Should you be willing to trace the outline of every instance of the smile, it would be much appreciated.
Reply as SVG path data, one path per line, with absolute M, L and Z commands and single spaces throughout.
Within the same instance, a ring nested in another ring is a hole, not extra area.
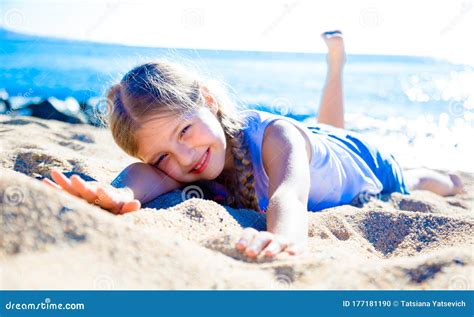
M 202 173 L 207 166 L 209 161 L 210 155 L 210 149 L 207 149 L 207 150 L 204 154 L 200 160 L 194 167 L 191 171 L 191 173 L 198 174 Z

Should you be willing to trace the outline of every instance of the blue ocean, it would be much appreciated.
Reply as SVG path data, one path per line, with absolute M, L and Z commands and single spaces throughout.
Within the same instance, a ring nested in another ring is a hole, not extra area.
M 139 63 L 163 57 L 185 64 L 205 77 L 225 84 L 231 95 L 238 103 L 249 107 L 290 116 L 308 124 L 314 124 L 326 74 L 325 54 L 205 50 L 135 47 L 40 37 L 20 34 L 0 29 L 0 96 L 10 98 L 13 108 L 20 108 L 25 101 L 53 97 L 59 100 L 67 100 L 65 111 L 78 111 L 78 103 L 93 103 L 102 99 L 108 86 L 118 81 L 124 73 Z M 386 148 L 393 153 L 404 167 L 424 167 L 473 171 L 470 138 L 473 134 L 474 78 L 474 68 L 425 57 L 396 56 L 354 55 L 348 54 L 344 74 L 344 92 L 347 128 L 362 133 L 379 146 Z

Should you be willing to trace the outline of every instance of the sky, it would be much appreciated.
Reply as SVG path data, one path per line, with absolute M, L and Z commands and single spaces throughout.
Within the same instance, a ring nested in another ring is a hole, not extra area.
M 347 53 L 359 54 L 410 55 L 437 57 L 460 63 L 474 65 L 474 0 L 443 0 L 431 1 L 401 0 L 395 1 L 377 0 L 346 1 L 284 0 L 175 0 L 171 1 L 69 0 L 17 0 L 1 0 L 0 5 L 0 25 L 11 30 L 32 34 L 143 46 L 276 51 L 307 52 L 325 52 L 325 47 L 318 35 L 325 30 L 340 29 L 344 32 Z

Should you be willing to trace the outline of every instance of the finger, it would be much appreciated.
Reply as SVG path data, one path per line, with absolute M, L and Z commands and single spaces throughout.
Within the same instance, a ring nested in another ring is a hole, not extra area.
M 240 239 L 236 244 L 236 248 L 240 251 L 244 251 L 247 246 L 248 246 L 249 242 L 253 240 L 254 236 L 259 232 L 256 229 L 252 228 L 249 227 L 244 229 L 242 236 Z
M 45 178 L 42 180 L 42 184 L 43 183 L 47 185 L 57 189 L 61 189 L 62 191 L 62 187 L 47 178 Z
M 90 203 L 94 203 L 97 198 L 97 196 L 96 191 L 89 187 L 88 185 L 80 176 L 76 175 L 72 175 L 70 179 L 73 187 L 82 197 Z
M 56 170 L 52 170 L 51 172 L 51 176 L 55 182 L 65 190 L 71 194 L 75 196 L 81 197 L 74 189 L 72 186 L 70 179 L 68 178 L 62 173 Z
M 272 257 L 281 252 L 287 248 L 287 244 L 284 242 L 275 239 L 273 240 L 272 240 L 262 252 L 265 256 L 270 257 Z
M 108 210 L 114 213 L 119 213 L 121 209 L 121 208 L 124 203 L 119 200 L 110 193 L 105 190 L 105 189 L 101 187 L 97 187 L 97 193 L 98 199 L 94 202 L 103 208 Z
M 127 202 L 122 206 L 121 210 L 121 214 L 122 214 L 139 210 L 141 207 L 141 202 L 135 199 L 133 201 Z
M 258 254 L 273 240 L 274 236 L 270 232 L 262 231 L 264 232 L 259 232 L 254 238 L 249 245 L 245 250 L 245 255 L 252 258 L 257 257 Z
M 292 244 L 287 247 L 285 251 L 289 253 L 291 255 L 299 255 L 305 252 L 306 250 L 306 246 L 303 244 Z

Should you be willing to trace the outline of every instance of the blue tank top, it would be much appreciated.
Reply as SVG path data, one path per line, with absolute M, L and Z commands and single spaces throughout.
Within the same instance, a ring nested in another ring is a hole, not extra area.
M 251 157 L 254 171 L 255 189 L 261 210 L 265 210 L 268 205 L 268 177 L 265 171 L 262 159 L 262 145 L 264 133 L 267 126 L 276 120 L 284 120 L 294 124 L 311 144 L 311 152 L 310 171 L 311 185 L 308 200 L 308 211 L 314 211 L 349 203 L 361 193 L 371 194 L 375 195 L 383 191 L 384 186 L 380 180 L 375 174 L 382 163 L 388 160 L 381 160 L 381 153 L 364 141 L 357 133 L 323 124 L 318 124 L 313 127 L 308 127 L 291 118 L 255 110 L 246 110 L 241 112 L 245 122 L 244 133 Z

